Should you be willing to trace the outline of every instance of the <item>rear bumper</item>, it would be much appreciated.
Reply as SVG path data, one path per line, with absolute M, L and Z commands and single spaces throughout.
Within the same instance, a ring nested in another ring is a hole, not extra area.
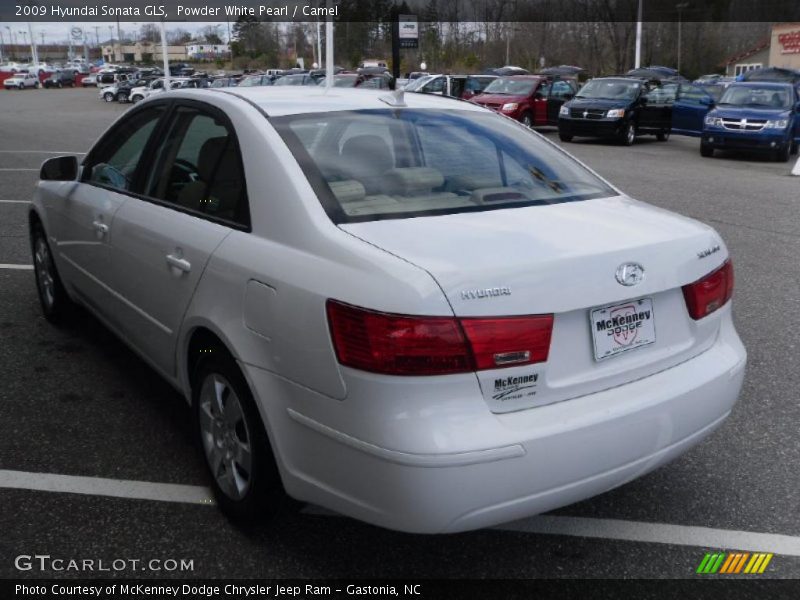
M 745 150 L 759 152 L 769 152 L 782 150 L 791 143 L 791 138 L 783 132 L 767 133 L 762 132 L 754 133 L 741 133 L 722 130 L 717 131 L 704 131 L 701 137 L 701 143 L 711 148 L 722 150 Z
M 708 351 L 679 365 L 630 384 L 567 401 L 513 413 L 494 414 L 485 409 L 481 417 L 485 435 L 470 433 L 471 447 L 452 448 L 446 442 L 453 428 L 475 428 L 472 416 L 432 411 L 432 418 L 407 410 L 405 425 L 386 408 L 386 398 L 372 397 L 367 404 L 348 399 L 338 401 L 323 397 L 262 370 L 245 365 L 245 373 L 256 393 L 272 441 L 287 491 L 295 497 L 383 527 L 421 533 L 455 532 L 490 526 L 554 509 L 615 488 L 668 462 L 710 434 L 730 412 L 740 393 L 747 355 L 734 329 L 728 307 L 717 341 Z M 320 416 L 338 411 L 352 412 L 354 406 L 370 406 L 350 415 L 350 421 Z M 437 444 L 448 451 L 432 450 Z

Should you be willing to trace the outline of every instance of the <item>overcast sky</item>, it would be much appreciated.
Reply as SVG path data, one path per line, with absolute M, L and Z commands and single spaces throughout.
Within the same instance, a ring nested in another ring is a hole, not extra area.
M 71 28 L 80 27 L 89 38 L 90 44 L 94 44 L 98 33 L 100 43 L 108 41 L 110 37 L 117 38 L 116 23 L 108 22 L 99 23 L 95 22 L 44 22 L 32 24 L 33 31 L 37 43 L 41 43 L 42 39 L 41 34 L 44 33 L 45 44 L 56 43 L 65 43 L 69 41 Z M 227 42 L 227 25 L 224 21 L 220 23 L 200 22 L 191 22 L 167 23 L 167 32 L 179 28 L 186 30 L 193 34 L 198 32 L 208 25 L 219 25 L 220 36 Z M 11 43 L 7 26 L 16 37 L 16 41 L 20 44 L 26 42 L 28 27 L 26 22 L 0 22 L 0 34 L 2 34 L 4 43 Z M 145 22 L 120 22 L 120 27 L 123 33 L 123 38 L 127 34 L 132 35 L 134 31 L 138 31 Z M 109 26 L 113 28 L 110 36 Z M 24 37 L 20 32 L 25 32 Z

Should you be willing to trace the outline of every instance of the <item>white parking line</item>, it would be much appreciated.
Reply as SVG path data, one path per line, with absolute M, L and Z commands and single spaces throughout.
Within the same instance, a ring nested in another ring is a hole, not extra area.
M 0 263 L 0 269 L 19 270 L 33 270 L 33 265 L 17 264 L 4 264 Z
M 652 543 L 759 552 L 771 552 L 779 555 L 800 557 L 800 537 L 785 535 L 710 528 L 705 527 L 594 518 L 543 515 L 496 526 L 495 530 Z M 40 491 L 207 505 L 215 504 L 211 490 L 207 487 L 187 485 L 5 470 L 0 470 L 0 488 Z M 302 512 L 307 515 L 336 517 L 340 514 L 310 504 Z
M 541 515 L 497 526 L 492 529 L 506 531 L 640 542 L 669 544 L 683 546 L 762 552 L 768 552 L 788 556 L 800 556 L 800 537 L 784 535 L 702 527 L 608 519 Z M 306 514 L 320 516 L 341 516 L 336 513 L 317 506 L 308 506 L 301 511 Z
M 30 200 L 0 200 L 0 204 L 30 204 Z
M 36 171 L 36 172 L 40 171 L 40 168 L 0 168 L 0 172 L 7 172 L 28 171 Z
M 66 493 L 182 503 L 208 505 L 215 504 L 211 490 L 202 486 L 148 482 L 77 476 L 4 470 L 0 470 L 0 488 Z
M 623 520 L 560 516 L 538 516 L 499 526 L 495 529 L 521 532 L 645 542 L 722 549 L 763 552 L 770 552 L 782 555 L 800 557 L 800 537 L 785 535 L 710 528 L 704 527 L 629 521 Z

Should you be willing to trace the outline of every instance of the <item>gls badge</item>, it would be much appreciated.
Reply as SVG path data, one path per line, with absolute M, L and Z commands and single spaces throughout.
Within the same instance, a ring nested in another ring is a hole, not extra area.
M 624 263 L 617 268 L 615 276 L 619 284 L 626 286 L 633 286 L 639 284 L 644 278 L 644 267 L 638 263 Z

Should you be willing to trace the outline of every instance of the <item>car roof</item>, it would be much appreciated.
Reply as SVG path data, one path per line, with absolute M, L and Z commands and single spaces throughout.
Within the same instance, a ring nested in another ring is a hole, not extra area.
M 271 116 L 280 116 L 310 113 L 395 108 L 380 99 L 393 93 L 386 90 L 377 90 L 373 91 L 364 89 L 334 88 L 329 91 L 324 87 L 309 86 L 303 89 L 296 88 L 271 87 L 231 88 L 224 90 L 199 90 L 195 92 L 187 91 L 187 95 L 224 93 L 237 96 L 257 106 Z M 471 103 L 430 94 L 404 93 L 403 98 L 407 108 L 457 110 L 485 112 L 485 108 Z
M 736 86 L 737 87 L 749 87 L 770 88 L 774 88 L 778 89 L 783 88 L 789 88 L 794 87 L 792 83 L 788 82 L 764 81 L 743 81 L 739 82 L 735 82 L 731 83 L 730 87 Z

